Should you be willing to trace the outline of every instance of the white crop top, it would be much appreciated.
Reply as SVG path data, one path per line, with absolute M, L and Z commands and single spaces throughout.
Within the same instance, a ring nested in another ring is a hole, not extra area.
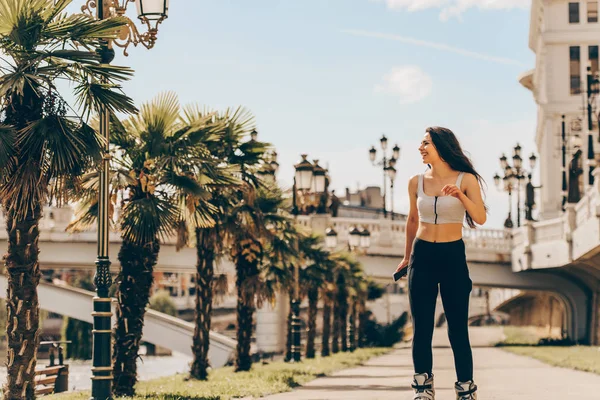
M 419 220 L 426 223 L 434 224 L 463 223 L 466 210 L 464 206 L 460 200 L 452 196 L 429 196 L 424 193 L 423 186 L 423 174 L 419 174 L 418 179 L 417 205 Z M 461 172 L 458 177 L 455 185 L 460 189 L 460 186 L 465 172 Z

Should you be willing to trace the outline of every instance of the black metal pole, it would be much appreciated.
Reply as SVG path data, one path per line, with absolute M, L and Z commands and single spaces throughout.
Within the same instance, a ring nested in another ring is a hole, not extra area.
M 513 225 L 512 218 L 512 191 L 510 188 L 508 192 L 509 202 L 509 209 L 508 220 L 510 224 L 511 229 Z
M 292 339 L 291 351 L 292 361 L 297 362 L 301 362 L 301 328 L 300 309 L 299 286 L 299 265 L 297 259 L 294 265 L 294 298 L 291 303 L 292 313 L 291 329 Z M 297 203 L 297 189 L 295 176 L 294 178 L 293 189 L 293 211 L 294 217 L 297 221 L 298 210 Z
M 384 149 L 383 164 L 383 209 L 384 219 L 388 218 L 387 217 L 386 200 L 386 186 L 387 182 L 386 177 L 386 167 L 387 161 L 385 155 L 385 151 Z
M 591 99 L 592 81 L 591 68 L 588 64 L 587 71 L 587 108 L 588 130 L 588 155 L 587 153 L 589 171 L 588 176 L 588 181 L 590 186 L 593 185 L 594 181 L 593 171 L 595 167 L 595 160 L 594 147 L 592 133 L 593 126 L 592 119 L 592 108 Z
M 394 180 L 390 178 L 390 182 L 391 200 L 391 220 L 394 221 Z
M 566 162 L 566 138 L 565 119 L 565 115 L 562 115 L 561 129 L 562 151 L 562 190 L 563 194 L 562 205 L 562 209 L 564 212 L 566 201 L 567 203 L 567 198 L 566 194 L 568 189 L 567 179 Z
M 98 242 L 96 266 L 96 274 L 94 278 L 96 289 L 96 295 L 93 299 L 93 330 L 92 391 L 91 400 L 104 400 L 111 399 L 112 384 L 111 347 L 111 319 L 112 315 L 111 306 L 111 298 L 107 295 L 112 282 L 110 272 L 109 245 L 109 185 L 110 163 L 109 142 L 110 136 L 109 131 L 110 117 L 109 110 L 102 105 L 99 110 L 100 120 L 100 134 L 105 140 L 105 145 L 100 177 L 98 204 Z M 98 51 L 102 64 L 109 64 L 114 58 L 114 52 L 109 46 L 108 41 L 103 41 Z M 107 17 L 104 12 L 104 0 L 97 0 L 97 18 L 101 20 Z
M 517 227 L 521 227 L 521 203 L 520 205 L 521 197 L 521 183 L 522 175 L 518 172 L 517 179 Z

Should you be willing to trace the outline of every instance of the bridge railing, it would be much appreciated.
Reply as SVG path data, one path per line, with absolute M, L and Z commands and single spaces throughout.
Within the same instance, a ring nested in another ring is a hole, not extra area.
M 311 229 L 315 232 L 323 234 L 327 227 L 334 228 L 338 236 L 338 244 L 343 245 L 348 243 L 350 229 L 355 227 L 368 229 L 371 235 L 371 244 L 366 253 L 386 255 L 403 255 L 405 244 L 405 221 L 392 221 L 388 219 L 371 219 L 340 217 L 334 218 L 325 215 L 320 216 L 298 216 L 298 222 L 302 225 Z M 503 229 L 476 229 L 464 228 L 463 236 L 468 252 L 480 258 L 487 259 L 491 257 L 495 260 L 507 260 L 511 252 L 511 238 L 510 231 Z
M 404 251 L 405 239 L 405 220 L 400 220 L 342 217 L 333 218 L 328 214 L 315 214 L 307 216 L 298 216 L 297 220 L 299 224 L 317 233 L 324 234 L 327 227 L 333 227 L 338 234 L 338 243 L 342 244 L 348 242 L 350 230 L 355 226 L 369 230 L 371 237 L 371 249 L 373 253 L 385 255 L 402 255 Z M 96 227 L 92 226 L 86 231 L 74 233 L 64 232 L 66 228 L 73 218 L 73 210 L 69 207 L 57 208 L 45 207 L 44 216 L 40 222 L 40 237 L 41 241 L 70 242 L 96 242 Z M 510 233 L 503 229 L 474 229 L 464 228 L 463 235 L 468 250 L 481 253 L 490 252 L 510 255 L 511 245 Z M 118 232 L 110 232 L 111 243 L 120 241 Z M 0 229 L 0 239 L 6 239 L 6 229 Z M 166 239 L 167 244 L 175 243 L 176 237 Z M 0 223 L 4 228 L 4 216 L 0 211 Z

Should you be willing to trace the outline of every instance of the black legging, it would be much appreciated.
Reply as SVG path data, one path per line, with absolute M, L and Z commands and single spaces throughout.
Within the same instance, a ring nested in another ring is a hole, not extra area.
M 453 352 L 458 382 L 465 382 L 473 378 L 473 363 L 468 331 L 468 319 L 469 299 L 472 285 L 466 261 L 465 245 L 462 239 L 450 242 L 431 242 L 415 238 L 409 264 L 408 276 L 409 296 L 412 315 L 414 332 L 412 353 L 415 373 L 432 373 L 433 356 L 432 351 L 432 339 L 433 335 L 435 310 L 439 286 L 448 327 L 448 333 Z

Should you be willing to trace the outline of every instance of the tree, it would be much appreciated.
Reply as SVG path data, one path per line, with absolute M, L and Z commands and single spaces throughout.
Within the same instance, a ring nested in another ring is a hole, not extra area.
M 150 297 L 149 304 L 150 309 L 172 316 L 177 316 L 177 310 L 176 305 L 171 296 L 169 292 L 165 290 L 158 290 Z
M 301 281 L 303 292 L 308 298 L 307 333 L 306 358 L 315 358 L 316 323 L 318 310 L 318 305 L 321 289 L 326 282 L 327 273 L 330 268 L 334 267 L 328 251 L 322 248 L 322 237 L 313 235 L 300 240 L 300 245 L 301 257 L 308 265 L 303 270 Z
M 210 207 L 202 199 L 208 192 L 206 185 L 213 183 L 213 176 L 218 174 L 214 161 L 207 149 L 198 138 L 204 138 L 214 127 L 210 117 L 188 126 L 182 119 L 179 103 L 174 93 L 166 93 L 141 106 L 141 113 L 122 122 L 113 116 L 111 120 L 114 161 L 114 170 L 111 185 L 113 210 L 120 206 L 119 224 L 122 242 L 118 257 L 121 267 L 116 280 L 118 305 L 116 312 L 115 335 L 113 357 L 113 393 L 118 396 L 134 396 L 137 379 L 137 361 L 145 314 L 153 281 L 153 271 L 158 259 L 160 242 L 176 232 L 187 197 L 191 195 L 206 207 Z M 71 228 L 77 229 L 93 219 L 96 210 L 97 196 L 82 193 L 83 215 Z M 96 188 L 97 174 L 91 173 L 85 179 L 89 187 Z M 198 170 L 204 171 L 204 181 L 197 181 Z M 214 222 L 207 218 L 207 225 Z
M 227 282 L 225 276 L 214 279 L 214 263 L 232 245 L 227 241 L 231 236 L 230 230 L 237 231 L 237 219 L 229 217 L 244 199 L 242 192 L 250 188 L 257 188 L 260 183 L 255 175 L 256 167 L 261 164 L 267 145 L 261 142 L 246 139 L 254 127 L 254 117 L 245 108 L 228 109 L 221 113 L 190 106 L 185 111 L 185 120 L 189 125 L 209 117 L 216 125 L 213 135 L 203 140 L 211 155 L 223 169 L 221 179 L 210 186 L 209 194 L 205 199 L 210 208 L 191 195 L 185 202 L 190 205 L 188 218 L 180 222 L 178 246 L 186 245 L 189 239 L 188 230 L 192 230 L 195 241 L 197 257 L 196 273 L 195 329 L 192 349 L 194 354 L 190 369 L 190 378 L 201 380 L 207 379 L 209 364 L 208 354 L 210 343 L 209 336 L 210 332 L 213 295 L 226 291 Z M 207 226 L 206 222 L 207 214 L 214 221 L 213 225 Z M 205 180 L 203 176 L 197 176 L 198 180 Z
M 236 267 L 236 281 L 238 294 L 237 313 L 238 332 L 237 332 L 236 371 L 246 371 L 251 368 L 252 362 L 250 355 L 251 338 L 253 330 L 253 318 L 256 307 L 260 307 L 267 296 L 268 291 L 260 274 L 260 270 L 265 254 L 265 243 L 269 242 L 283 226 L 289 224 L 290 217 L 286 209 L 281 191 L 274 187 L 255 189 L 248 185 L 243 193 L 243 200 L 233 208 L 228 222 L 228 226 L 237 226 L 239 229 L 227 229 L 231 246 L 230 253 Z
M 98 21 L 80 14 L 68 14 L 64 12 L 70 0 L 13 0 L 0 2 L 0 53 L 4 54 L 1 62 L 0 91 L 0 196 L 6 219 L 8 236 L 8 249 L 5 261 L 8 275 L 8 317 L 7 321 L 8 343 L 7 379 L 4 388 L 4 399 L 33 399 L 37 348 L 39 341 L 39 302 L 36 289 L 40 279 L 38 259 L 39 220 L 42 216 L 42 204 L 52 201 L 59 203 L 66 201 L 66 187 L 78 184 L 79 175 L 101 157 L 101 139 L 85 120 L 72 113 L 68 115 L 68 106 L 56 84 L 60 80 L 70 81 L 82 116 L 89 116 L 90 111 L 102 105 L 114 112 L 133 112 L 135 108 L 130 99 L 119 91 L 118 82 L 128 79 L 133 71 L 122 67 L 101 65 L 97 54 L 92 50 L 100 46 L 100 38 L 115 38 L 125 21 L 122 17 Z

